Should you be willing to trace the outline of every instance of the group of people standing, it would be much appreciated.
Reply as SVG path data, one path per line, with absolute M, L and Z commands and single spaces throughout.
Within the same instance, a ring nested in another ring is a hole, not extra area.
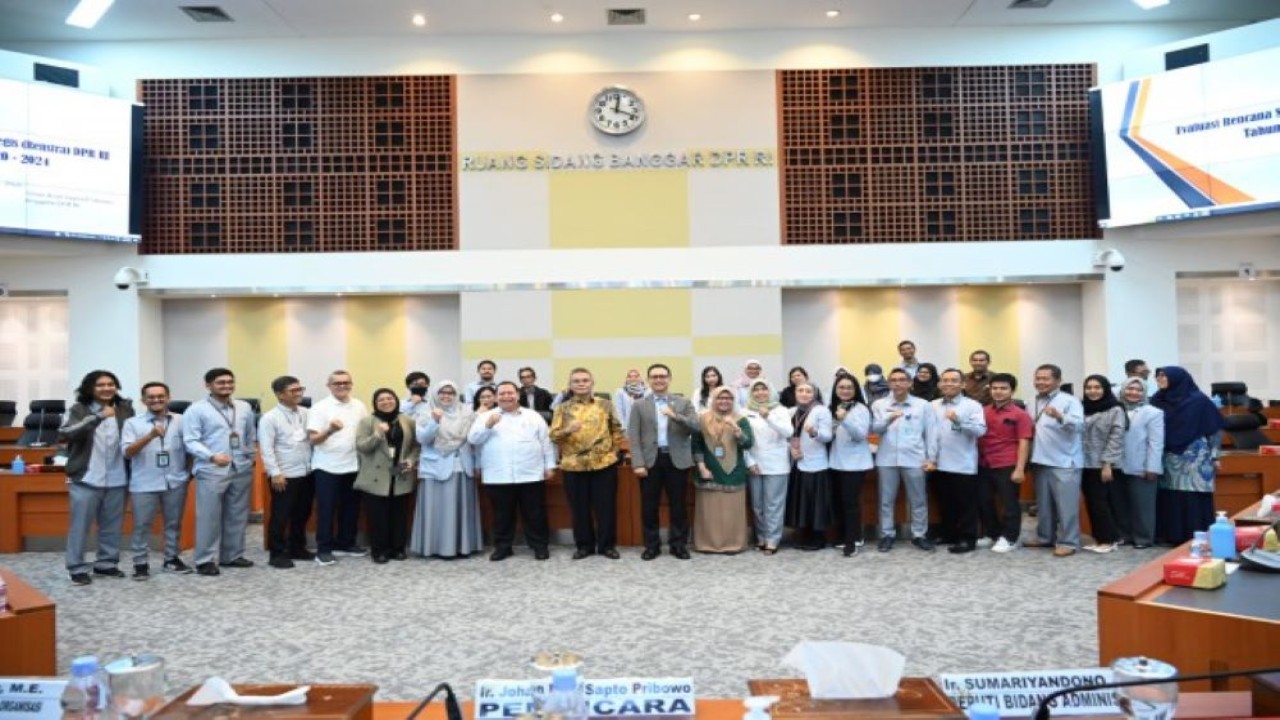
M 145 413 L 136 416 L 115 375 L 102 369 L 85 375 L 60 434 L 66 443 L 71 519 L 65 562 L 74 584 L 89 584 L 94 576 L 125 577 L 118 567 L 125 498 L 131 499 L 136 523 L 130 547 L 136 580 L 150 577 L 148 537 L 156 513 L 164 517 L 163 571 L 217 576 L 222 568 L 251 567 L 243 550 L 255 450 L 260 450 L 272 492 L 267 539 L 271 567 L 287 569 L 300 559 L 330 566 L 337 558 L 371 555 L 376 564 L 419 556 L 454 560 L 483 550 L 477 479 L 493 509 L 491 561 L 513 556 L 517 514 L 535 559 L 550 557 L 545 483 L 559 467 L 573 521 L 574 560 L 596 555 L 618 560 L 616 508 L 619 463 L 629 462 L 640 488 L 645 561 L 662 554 L 659 513 L 664 495 L 668 509 L 666 548 L 676 559 L 689 559 L 690 551 L 735 554 L 751 546 L 774 555 L 790 526 L 796 548 L 816 551 L 832 540 L 849 557 L 865 546 L 862 487 L 874 469 L 877 489 L 876 548 L 889 553 L 896 543 L 895 498 L 905 487 L 911 545 L 931 553 L 941 541 L 956 555 L 984 547 L 1003 554 L 1021 545 L 1052 547 L 1059 558 L 1081 550 L 1078 510 L 1083 493 L 1097 552 L 1183 541 L 1212 522 L 1214 477 L 1223 423 L 1217 408 L 1182 367 L 1156 370 L 1157 393 L 1149 397 L 1150 371 L 1141 360 L 1130 361 L 1118 393 L 1103 375 L 1088 376 L 1079 399 L 1061 391 L 1061 369 L 1048 363 L 1036 369 L 1034 403 L 1015 401 L 1016 377 L 990 371 L 990 354 L 974 351 L 969 372 L 919 362 L 912 342 L 902 341 L 900 362 L 886 375 L 873 364 L 862 381 L 839 368 L 827 401 L 802 367 L 792 368 L 779 392 L 753 359 L 732 383 L 708 366 L 690 397 L 671 392 L 672 370 L 662 362 L 631 371 L 614 397 L 596 391 L 591 371 L 575 367 L 560 394 L 539 387 L 533 368 L 520 368 L 517 382 L 496 382 L 496 364 L 485 359 L 467 388 L 414 371 L 406 378 L 407 400 L 388 387 L 372 393 L 372 411 L 354 396 L 351 374 L 335 370 L 327 379 L 328 396 L 308 409 L 299 379 L 285 374 L 271 383 L 278 404 L 256 422 L 250 404 L 234 398 L 235 376 L 224 367 L 205 374 L 208 395 L 179 415 L 169 411 L 169 388 L 159 381 L 141 387 Z M 196 546 L 193 569 L 179 557 L 182 514 L 191 477 L 196 481 Z M 1029 474 L 1035 479 L 1039 516 L 1034 536 L 1022 541 L 1020 487 Z M 928 493 L 939 495 L 940 531 L 929 534 Z M 84 562 L 85 539 L 97 525 L 96 560 Z M 362 505 L 369 550 L 356 544 Z M 316 516 L 314 552 L 306 545 L 313 504 Z M 687 509 L 690 484 L 696 493 L 692 523 Z

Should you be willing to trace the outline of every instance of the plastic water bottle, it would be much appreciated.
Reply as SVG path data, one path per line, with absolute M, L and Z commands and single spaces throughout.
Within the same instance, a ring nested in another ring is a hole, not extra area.
M 587 703 L 578 683 L 578 671 L 576 667 L 552 669 L 552 682 L 550 691 L 542 709 L 543 714 L 552 714 L 560 716 L 564 720 L 586 720 L 589 714 Z
M 1218 511 L 1216 520 L 1210 527 L 1208 533 L 1212 557 L 1227 560 L 1232 560 L 1236 558 L 1236 549 L 1235 528 L 1228 518 L 1226 511 Z
M 1208 536 L 1207 531 L 1195 531 L 1193 539 L 1190 546 L 1190 556 L 1197 559 L 1208 558 L 1210 554 Z
M 999 709 L 993 705 L 985 703 L 977 703 L 970 706 L 966 713 L 970 720 L 999 720 Z
M 71 667 L 71 677 L 67 684 L 61 697 L 61 706 L 65 718 L 96 718 L 99 712 L 104 706 L 102 688 L 99 679 L 99 663 L 96 656 L 84 656 L 73 659 Z
M 13 474 L 21 474 L 25 473 L 26 464 L 19 454 L 13 458 L 11 465 L 11 470 Z

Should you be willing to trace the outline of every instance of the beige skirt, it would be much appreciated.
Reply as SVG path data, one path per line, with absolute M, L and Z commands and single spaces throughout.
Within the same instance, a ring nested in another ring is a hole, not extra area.
M 708 553 L 738 553 L 747 548 L 749 533 L 747 514 L 747 494 L 744 489 L 734 492 L 698 489 L 696 493 L 695 519 L 693 529 L 693 546 L 696 551 Z

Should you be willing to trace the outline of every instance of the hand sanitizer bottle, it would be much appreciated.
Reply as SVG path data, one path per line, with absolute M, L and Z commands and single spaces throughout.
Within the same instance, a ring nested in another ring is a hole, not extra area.
M 1234 560 L 1236 556 L 1235 528 L 1228 518 L 1226 511 L 1217 511 L 1217 520 L 1209 527 L 1209 538 L 1212 557 L 1227 560 Z

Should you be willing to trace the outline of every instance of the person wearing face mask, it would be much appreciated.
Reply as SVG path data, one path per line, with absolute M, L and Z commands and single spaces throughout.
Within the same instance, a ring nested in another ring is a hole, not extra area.
M 1150 548 L 1154 542 L 1158 479 L 1163 470 L 1165 425 L 1164 413 L 1147 402 L 1147 383 L 1143 377 L 1129 377 L 1122 385 L 1122 401 L 1128 417 L 1128 428 L 1125 435 L 1123 460 L 1119 469 L 1113 468 L 1112 508 L 1120 534 L 1137 549 Z
M 1082 469 L 1084 465 L 1083 441 L 1084 411 L 1079 400 L 1061 390 L 1061 370 L 1057 365 L 1043 364 L 1034 371 L 1033 382 L 1037 395 L 1034 402 L 1033 417 L 1035 432 L 1031 458 L 1039 508 L 1038 521 L 1034 539 L 1024 543 L 1025 547 L 1053 547 L 1054 557 L 1067 557 L 1075 554 L 1080 546 L 1079 512 Z
M 649 390 L 639 370 L 633 367 L 627 371 L 623 386 L 614 393 L 614 408 L 621 427 L 626 428 L 628 425 L 631 407 L 634 403 L 648 394 Z
M 751 387 L 751 398 L 744 413 L 752 429 L 753 447 L 747 452 L 749 492 L 758 549 L 769 555 L 775 555 L 782 539 L 788 479 L 790 470 L 789 439 L 792 431 L 788 409 L 772 399 L 772 391 L 766 381 L 755 381 Z
M 406 375 L 405 382 L 408 397 L 401 404 L 401 412 L 416 418 L 419 412 L 431 409 L 430 378 L 426 373 L 419 371 L 412 371 Z
M 655 362 L 647 368 L 647 377 L 652 393 L 633 404 L 627 430 L 632 468 L 640 486 L 642 523 L 645 548 L 640 558 L 645 561 L 654 560 L 660 553 L 660 504 L 664 493 L 669 507 L 668 544 L 672 556 L 681 560 L 691 559 L 687 547 L 689 529 L 686 496 L 689 470 L 692 466 L 691 435 L 701 429 L 693 404 L 683 396 L 669 393 L 672 376 L 669 366 Z
M 373 412 L 359 422 L 356 431 L 356 444 L 359 466 L 354 488 L 363 494 L 372 561 L 382 565 L 390 560 L 407 560 L 408 508 L 417 478 L 416 470 L 420 451 L 413 419 L 399 410 L 400 400 L 390 388 L 380 388 L 372 396 Z
M 474 410 L 461 400 L 457 384 L 445 379 L 436 388 L 432 409 L 417 418 L 416 435 L 421 447 L 418 472 L 420 480 L 409 551 L 420 556 L 447 559 L 464 558 L 483 549 L 479 501 L 474 480 L 476 467 L 473 448 L 467 441 L 467 435 L 474 420 Z
M 164 533 L 164 559 L 162 567 L 165 572 L 188 574 L 193 570 L 180 559 L 181 525 L 187 497 L 189 475 L 186 454 L 182 442 L 181 416 L 168 412 L 169 387 L 161 382 L 149 382 L 141 387 L 141 394 L 147 413 L 127 419 L 121 431 L 121 449 L 131 468 L 129 494 L 133 509 L 134 528 L 131 544 L 135 580 L 146 580 L 150 577 L 149 548 L 152 522 L 157 510 L 162 513 Z
M 1084 467 L 1082 474 L 1082 489 L 1095 543 L 1084 548 L 1097 553 L 1109 553 L 1115 549 L 1119 535 L 1111 510 L 1111 497 L 1115 469 L 1123 460 L 1124 440 L 1128 419 L 1123 407 L 1113 394 L 1110 382 L 1102 375 L 1090 375 L 1085 381 L 1083 388 L 1083 405 L 1085 420 L 1083 437 Z
M 786 524 L 795 529 L 795 544 L 800 550 L 817 551 L 826 547 L 825 532 L 832 525 L 837 511 L 831 491 L 827 447 L 833 436 L 832 416 L 830 410 L 817 402 L 815 389 L 809 383 L 796 386 L 796 407 L 792 409 L 789 451 L 793 463 L 787 496 Z
M 748 539 L 748 528 L 746 520 L 746 502 L 747 462 L 745 451 L 752 447 L 753 439 L 750 423 L 737 412 L 737 393 L 730 387 L 720 387 L 713 392 L 711 407 L 700 416 L 701 431 L 692 436 L 692 449 L 698 472 L 695 482 L 696 495 L 694 531 L 694 548 L 697 552 L 734 554 L 746 549 Z
M 982 404 L 963 395 L 964 377 L 960 370 L 950 367 L 942 373 L 939 382 L 941 396 L 932 402 L 938 425 L 939 445 L 937 468 L 935 475 L 941 513 L 941 536 L 950 541 L 949 554 L 961 554 L 975 550 L 978 531 L 978 482 L 979 440 L 987 431 Z
M 70 515 L 64 564 L 74 585 L 91 584 L 90 565 L 84 562 L 84 551 L 91 528 L 96 524 L 97 553 L 92 568 L 93 576 L 121 578 L 126 576 L 118 567 L 129 471 L 120 444 L 123 424 L 133 416 L 133 405 L 119 394 L 119 379 L 107 370 L 95 370 L 85 375 L 76 391 L 76 403 L 69 409 L 65 422 L 58 432 L 60 440 L 67 444 L 66 468 Z
M 928 402 L 909 393 L 912 379 L 906 370 L 896 367 L 889 375 L 891 395 L 873 403 L 871 431 L 879 436 L 880 441 L 875 460 L 878 478 L 880 540 L 877 548 L 879 552 L 891 552 L 896 538 L 895 507 L 899 486 L 906 484 L 913 546 L 923 551 L 934 552 L 936 547 L 928 538 L 928 510 L 926 484 L 926 473 L 936 469 L 939 446 L 936 416 Z
M 863 388 L 867 403 L 871 404 L 890 395 L 891 391 L 887 378 L 883 375 L 883 370 L 879 364 L 872 363 L 865 366 L 864 371 L 865 380 Z
M 858 555 L 864 543 L 864 524 L 862 514 L 862 491 L 866 474 L 874 466 L 868 439 L 870 428 L 870 412 L 855 377 L 847 373 L 840 376 L 835 385 L 830 409 L 835 424 L 834 435 L 829 451 L 831 472 L 840 522 L 836 525 L 842 528 L 843 553 L 847 557 Z

